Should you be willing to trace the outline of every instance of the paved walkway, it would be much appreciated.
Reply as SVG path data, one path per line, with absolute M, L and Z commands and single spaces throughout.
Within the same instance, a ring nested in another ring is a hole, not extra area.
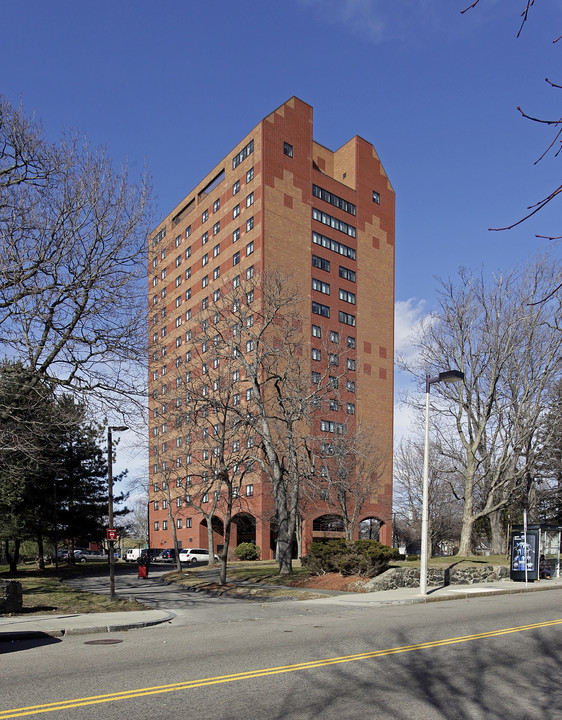
M 152 609 L 142 611 L 64 615 L 20 616 L 0 618 L 0 642 L 95 633 L 106 633 L 148 627 L 167 622 L 175 626 L 260 619 L 340 611 L 347 609 L 455 600 L 482 596 L 554 590 L 562 590 L 562 577 L 528 584 L 504 580 L 499 582 L 431 588 L 426 596 L 420 596 L 418 587 L 366 593 L 331 593 L 315 600 L 270 600 L 215 596 L 204 591 L 195 591 L 161 582 L 161 578 L 170 568 L 152 569 L 148 580 L 137 579 L 136 570 L 116 575 L 116 591 L 119 597 L 136 599 Z M 99 575 L 72 580 L 72 585 L 86 591 L 109 594 L 108 579 Z

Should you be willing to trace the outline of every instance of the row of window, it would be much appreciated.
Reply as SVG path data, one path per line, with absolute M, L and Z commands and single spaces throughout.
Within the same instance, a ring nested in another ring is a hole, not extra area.
M 234 169 L 254 151 L 254 140 L 252 139 L 238 154 L 233 157 L 232 164 L 232 169 Z
M 330 318 L 330 307 L 312 300 L 312 313 L 323 317 Z M 356 316 L 352 314 L 341 311 L 339 311 L 338 316 L 339 322 L 343 323 L 350 326 L 355 327 L 356 323 Z M 340 293 L 345 291 L 340 291 Z
M 331 268 L 331 262 L 324 258 L 317 256 L 313 254 L 312 259 L 312 266 L 326 272 L 330 272 Z M 355 271 L 340 265 L 339 268 L 339 276 L 344 279 L 348 280 L 351 282 L 356 282 L 356 273 Z
M 340 197 L 314 184 L 313 185 L 313 195 L 350 214 L 356 216 L 356 206 Z
M 354 238 L 356 238 L 356 228 L 351 225 L 317 209 L 318 208 L 312 208 L 312 218 L 330 227 Z
M 313 278 L 312 281 L 312 289 L 327 295 L 330 295 L 331 291 L 331 287 L 329 283 Z M 356 304 L 356 295 L 353 293 L 340 288 L 339 291 L 339 299 L 354 305 Z
M 312 232 L 312 240 L 314 244 L 317 244 L 332 251 L 356 261 L 356 251 L 355 249 L 333 240 L 316 232 Z
M 322 338 L 322 329 L 320 326 L 313 324 L 312 327 L 312 337 Z M 330 329 L 330 341 L 335 343 L 339 343 L 339 332 Z M 347 335 L 347 347 L 354 349 L 356 346 L 356 341 L 355 337 Z
M 311 356 L 313 361 L 321 361 L 322 357 L 322 350 L 318 348 L 311 348 Z M 334 353 L 329 353 L 328 356 L 329 364 L 333 366 L 339 366 L 339 356 Z M 356 360 L 352 358 L 347 358 L 346 363 L 348 370 L 356 371 Z

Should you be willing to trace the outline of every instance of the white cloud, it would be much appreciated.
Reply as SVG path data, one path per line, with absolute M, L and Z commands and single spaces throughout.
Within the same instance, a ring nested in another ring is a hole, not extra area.
M 412 341 L 416 331 L 420 326 L 423 320 L 427 318 L 427 313 L 425 310 L 426 301 L 414 298 L 403 301 L 397 301 L 395 304 L 395 331 L 394 335 L 395 347 L 395 355 L 410 358 L 414 356 L 415 351 L 412 347 Z

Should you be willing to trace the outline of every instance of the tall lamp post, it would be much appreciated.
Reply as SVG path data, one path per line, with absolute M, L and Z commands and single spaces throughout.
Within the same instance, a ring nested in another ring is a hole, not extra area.
M 112 432 L 122 432 L 128 430 L 128 426 L 108 426 L 107 433 L 108 469 L 108 524 L 107 537 L 109 541 L 109 560 L 110 582 L 110 600 L 116 599 L 115 588 L 114 557 L 114 541 L 116 536 L 116 532 L 113 526 L 114 522 L 113 513 L 113 462 L 112 439 Z
M 420 575 L 420 595 L 427 595 L 427 576 L 428 542 L 428 487 L 429 465 L 429 417 L 430 389 L 431 385 L 442 382 L 449 383 L 461 382 L 464 378 L 464 373 L 457 370 L 448 370 L 439 373 L 437 376 L 431 377 L 428 373 L 426 376 L 426 405 L 425 428 L 424 463 L 423 480 L 422 528 L 421 533 L 421 552 Z

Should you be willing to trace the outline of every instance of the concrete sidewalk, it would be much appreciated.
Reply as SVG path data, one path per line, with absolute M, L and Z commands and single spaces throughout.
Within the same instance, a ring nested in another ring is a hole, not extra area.
M 217 598 L 198 591 L 196 603 L 192 602 L 194 593 L 179 587 L 167 585 L 162 589 L 160 580 L 157 576 L 153 581 L 155 591 L 164 593 L 158 603 L 159 608 L 142 611 L 64 615 L 17 616 L 0 618 L 0 643 L 39 638 L 58 638 L 73 635 L 116 632 L 144 628 L 173 621 L 176 615 L 189 612 L 191 622 L 229 622 L 233 620 L 254 619 L 276 616 L 288 617 L 311 611 L 315 613 L 357 608 L 449 601 L 485 596 L 557 590 L 562 590 L 562 577 L 528 584 L 514 582 L 510 580 L 470 585 L 452 585 L 429 589 L 427 596 L 420 596 L 418 588 L 405 588 L 367 593 L 333 593 L 314 600 L 266 600 L 259 598 L 253 601 L 237 598 Z M 187 601 L 190 607 L 182 608 L 179 601 Z M 205 613 L 197 612 L 204 605 Z

